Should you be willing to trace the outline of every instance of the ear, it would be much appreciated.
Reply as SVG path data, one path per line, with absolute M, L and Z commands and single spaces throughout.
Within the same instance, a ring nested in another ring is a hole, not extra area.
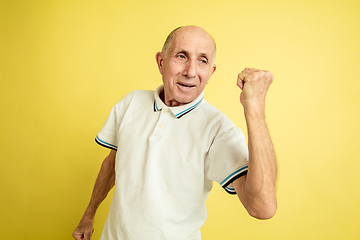
M 163 73 L 163 64 L 164 56 L 163 52 L 157 52 L 156 55 L 156 60 L 160 74 L 162 75 Z
M 211 76 L 212 76 L 216 69 L 216 65 L 214 63 L 210 71 L 210 75 L 208 80 L 207 82 L 208 84 L 208 81 L 209 81 Z
M 217 67 L 216 66 L 214 63 L 211 69 L 210 76 L 212 76 L 212 75 L 215 71 Z

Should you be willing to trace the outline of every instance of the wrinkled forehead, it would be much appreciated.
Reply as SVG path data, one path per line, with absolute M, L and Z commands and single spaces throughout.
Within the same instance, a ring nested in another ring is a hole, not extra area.
M 213 38 L 205 31 L 200 28 L 181 28 L 175 32 L 169 48 L 170 52 L 181 50 L 194 52 L 200 52 L 210 56 L 214 55 L 215 48 L 215 44 Z

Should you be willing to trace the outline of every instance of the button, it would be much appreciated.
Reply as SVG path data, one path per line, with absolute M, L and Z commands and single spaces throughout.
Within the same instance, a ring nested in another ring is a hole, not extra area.
M 160 123 L 159 126 L 161 128 L 165 125 L 162 123 Z
M 170 111 L 168 109 L 164 109 L 164 113 L 168 113 Z

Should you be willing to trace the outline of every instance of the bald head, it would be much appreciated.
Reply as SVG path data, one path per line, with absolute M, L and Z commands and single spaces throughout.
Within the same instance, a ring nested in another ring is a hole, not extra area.
M 195 31 L 202 32 L 206 37 L 211 38 L 212 41 L 214 45 L 214 55 L 213 62 L 215 61 L 216 53 L 216 44 L 212 36 L 203 29 L 199 27 L 190 25 L 191 26 L 181 26 L 177 28 L 174 29 L 167 37 L 162 49 L 162 51 L 166 57 L 167 53 L 167 52 L 171 45 L 173 40 L 176 36 L 178 34 L 188 31 Z

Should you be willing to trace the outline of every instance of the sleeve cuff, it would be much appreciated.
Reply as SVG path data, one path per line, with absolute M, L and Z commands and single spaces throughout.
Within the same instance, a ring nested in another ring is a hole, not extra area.
M 230 194 L 236 194 L 235 188 L 233 187 L 231 183 L 240 177 L 246 175 L 248 171 L 248 166 L 245 166 L 237 170 L 231 174 L 220 183 L 220 184 L 224 189 L 224 190 Z
M 117 146 L 111 144 L 101 140 L 98 136 L 96 136 L 95 141 L 100 145 L 104 147 L 109 148 L 113 150 L 116 150 L 117 152 Z

